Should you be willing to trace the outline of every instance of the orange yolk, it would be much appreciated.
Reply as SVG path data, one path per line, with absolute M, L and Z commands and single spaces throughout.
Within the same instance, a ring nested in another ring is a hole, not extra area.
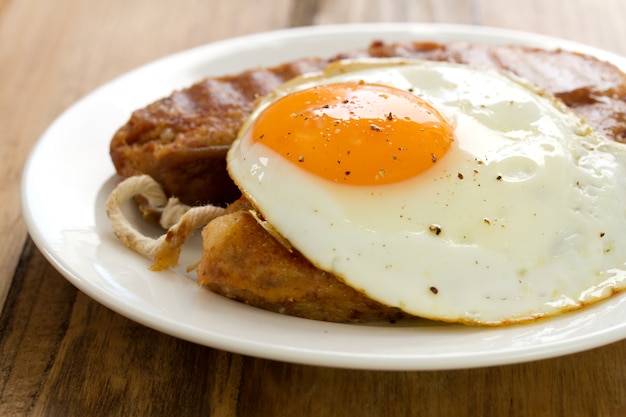
M 431 105 L 409 92 L 386 86 L 362 83 L 342 83 L 319 86 L 290 94 L 279 99 L 260 113 L 253 126 L 251 136 L 252 140 L 263 144 L 305 170 L 319 177 L 336 182 L 358 185 L 376 185 L 398 182 L 414 177 L 427 170 L 446 154 L 453 140 L 453 129 Z

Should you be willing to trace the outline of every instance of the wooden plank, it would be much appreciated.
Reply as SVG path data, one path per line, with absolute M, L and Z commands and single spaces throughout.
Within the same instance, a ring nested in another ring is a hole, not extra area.
M 85 296 L 60 276 L 29 241 L 23 246 L 26 234 L 18 202 L 19 180 L 23 162 L 38 137 L 57 116 L 80 97 L 114 77 L 154 59 L 215 40 L 262 31 L 309 24 L 379 21 L 434 22 L 488 25 L 530 31 L 576 40 L 626 55 L 626 28 L 621 21 L 626 14 L 626 3 L 620 0 L 529 0 L 521 3 L 496 0 L 341 0 L 253 0 L 156 2 L 148 0 L 60 0 L 53 2 L 0 0 L 0 149 L 3 159 L 0 216 L 3 238 L 0 242 L 0 319 L 0 416 L 108 415 L 140 416 L 203 415 L 228 416 L 329 415 L 337 416 L 424 415 L 455 416 L 474 415 L 624 415 L 626 411 L 626 341 L 562 358 L 508 366 L 439 372 L 392 372 L 348 370 L 298 365 L 241 356 L 190 343 L 160 333 L 122 317 Z
M 500 415 L 621 415 L 626 409 L 626 377 L 621 360 L 626 354 L 626 342 L 618 342 L 602 348 L 560 358 L 516 365 L 464 370 L 424 372 L 394 372 L 347 370 L 299 365 L 239 356 L 190 343 L 154 331 L 116 314 L 80 293 L 43 261 L 40 252 L 32 249 L 17 277 L 7 304 L 14 313 L 0 321 L 0 334 L 11 334 L 7 338 L 0 336 L 1 367 L 0 392 L 0 416 L 15 416 L 29 413 L 33 416 L 71 415 L 191 415 L 258 416 L 301 415 L 366 416 L 391 415 L 418 416 L 427 413 L 442 416 Z
M 391 3 L 385 0 L 352 0 L 348 1 L 320 1 L 313 23 L 320 24 L 330 24 L 364 22 L 429 22 L 446 23 L 469 24 L 473 23 L 475 3 L 471 1 L 448 0 L 430 1 L 395 0 Z
M 520 30 L 554 36 L 580 42 L 624 55 L 626 55 L 626 45 L 623 41 L 626 37 L 626 29 L 621 20 L 626 14 L 626 3 L 612 0 L 556 0 L 546 1 L 536 0 L 520 2 L 506 2 L 498 0 L 481 0 L 478 9 L 480 23 L 484 25 Z

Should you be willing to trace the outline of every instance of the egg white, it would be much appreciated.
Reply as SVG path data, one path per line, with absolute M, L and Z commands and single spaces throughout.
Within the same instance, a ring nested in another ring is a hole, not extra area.
M 228 155 L 228 169 L 235 182 L 275 230 L 318 267 L 332 273 L 371 298 L 422 317 L 476 324 L 499 324 L 528 320 L 568 310 L 605 298 L 626 286 L 626 148 L 598 134 L 558 101 L 523 80 L 496 71 L 446 63 L 416 61 L 374 60 L 334 63 L 323 72 L 295 79 L 260 101 Z M 297 167 L 263 145 L 245 140 L 256 115 L 280 96 L 316 85 L 361 80 L 408 90 L 430 102 L 455 128 L 455 146 L 432 168 L 413 179 L 385 186 L 348 186 L 321 179 Z

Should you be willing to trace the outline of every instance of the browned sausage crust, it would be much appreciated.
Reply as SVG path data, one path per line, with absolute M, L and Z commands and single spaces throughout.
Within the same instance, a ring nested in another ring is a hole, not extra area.
M 581 53 L 516 46 L 491 46 L 460 43 L 441 44 L 437 43 L 420 43 L 388 44 L 375 41 L 365 53 L 353 52 L 342 55 L 342 57 L 402 57 L 454 62 L 508 71 L 526 79 L 559 98 L 592 126 L 609 138 L 621 142 L 626 142 L 626 75 L 612 64 Z
M 299 74 L 323 68 L 330 61 L 314 58 L 296 61 L 271 68 L 249 70 L 237 75 L 215 78 L 208 78 L 134 112 L 128 122 L 117 131 L 110 144 L 111 157 L 118 173 L 125 177 L 147 173 L 160 183 L 168 194 L 176 196 L 187 204 L 228 203 L 238 198 L 239 192 L 226 173 L 224 156 L 243 122 L 252 110 L 256 98 L 267 93 L 285 81 Z M 550 51 L 525 47 L 427 43 L 423 42 L 387 44 L 374 41 L 368 49 L 346 53 L 330 59 L 365 57 L 401 57 L 458 62 L 507 70 L 522 76 L 559 97 L 594 127 L 612 139 L 626 142 L 626 76 L 613 65 L 585 55 L 558 50 Z
M 237 75 L 217 78 L 207 78 L 185 89 L 174 92 L 170 95 L 134 112 L 129 121 L 116 132 L 110 144 L 110 155 L 119 175 L 126 177 L 142 174 L 149 175 L 162 185 L 168 195 L 174 195 L 187 204 L 198 205 L 208 203 L 227 203 L 236 200 L 241 195 L 226 173 L 225 156 L 245 118 L 251 113 L 255 100 L 296 75 L 322 68 L 326 63 L 318 59 L 303 59 L 272 68 L 250 70 Z

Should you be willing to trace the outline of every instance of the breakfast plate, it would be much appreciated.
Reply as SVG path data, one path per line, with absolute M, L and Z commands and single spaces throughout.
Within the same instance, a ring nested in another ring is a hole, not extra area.
M 428 24 L 356 24 L 291 29 L 231 39 L 188 50 L 145 65 L 102 86 L 73 105 L 50 126 L 33 149 L 25 167 L 22 180 L 22 204 L 24 217 L 32 239 L 49 261 L 76 287 L 97 301 L 128 318 L 165 333 L 201 344 L 246 355 L 303 364 L 361 369 L 410 370 L 455 369 L 508 364 L 559 356 L 597 347 L 626 338 L 626 294 L 618 295 L 580 310 L 528 324 L 499 327 L 474 327 L 421 320 L 394 323 L 352 324 L 329 323 L 290 317 L 253 308 L 216 295 L 198 285 L 194 274 L 178 269 L 156 273 L 149 270 L 150 261 L 129 250 L 114 236 L 104 210 L 105 200 L 119 181 L 109 157 L 109 142 L 116 130 L 126 122 L 132 111 L 208 76 L 225 75 L 260 66 L 273 65 L 307 56 L 330 57 L 342 51 L 366 47 L 375 38 L 386 41 L 429 40 L 442 42 L 458 40 L 476 43 L 503 44 L 521 44 L 546 48 L 570 49 L 610 61 L 626 71 L 626 59 L 592 47 L 544 36 L 492 28 Z M 201 246 L 197 236 L 186 245 L 181 264 L 190 264 L 197 259 Z M 159 231 L 141 222 L 132 207 L 126 207 L 129 216 L 144 233 L 156 235 Z

